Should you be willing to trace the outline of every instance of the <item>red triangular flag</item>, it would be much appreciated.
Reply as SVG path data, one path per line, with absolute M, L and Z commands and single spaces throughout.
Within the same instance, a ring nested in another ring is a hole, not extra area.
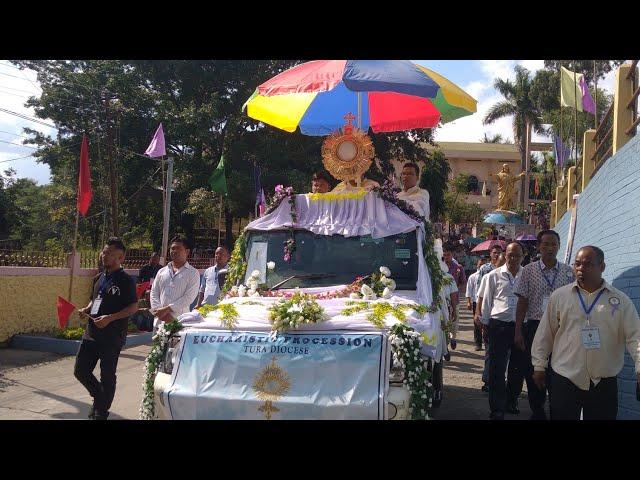
M 69 316 L 75 311 L 76 307 L 71 303 L 58 295 L 57 300 L 57 312 L 59 324 L 61 329 L 65 328 L 68 322 Z
M 138 299 L 142 298 L 142 297 L 146 291 L 150 288 L 150 283 L 151 282 L 147 281 L 136 286 L 136 294 Z
M 77 205 L 78 211 L 85 217 L 92 199 L 92 194 L 89 164 L 89 158 L 87 137 L 83 134 L 80 159 Z

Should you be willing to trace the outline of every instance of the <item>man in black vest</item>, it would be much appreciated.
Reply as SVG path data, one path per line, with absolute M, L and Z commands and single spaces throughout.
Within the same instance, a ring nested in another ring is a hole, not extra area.
M 79 311 L 89 320 L 76 358 L 74 375 L 85 387 L 94 399 L 89 418 L 97 420 L 106 420 L 115 394 L 116 384 L 116 370 L 120 351 L 126 340 L 129 318 L 138 308 L 134 281 L 124 270 L 121 265 L 125 254 L 125 246 L 119 238 L 113 237 L 106 242 L 101 255 L 104 271 L 98 275 L 93 287 L 92 298 L 88 306 Z M 99 359 L 100 363 L 101 377 L 99 380 L 92 374 Z

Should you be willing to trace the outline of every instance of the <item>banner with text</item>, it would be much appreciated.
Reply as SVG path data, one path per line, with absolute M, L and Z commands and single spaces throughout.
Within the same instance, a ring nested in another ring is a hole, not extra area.
M 384 392 L 389 361 L 386 334 L 367 332 L 340 332 L 287 333 L 272 337 L 264 332 L 190 330 L 183 333 L 183 340 L 166 398 L 173 419 L 288 419 L 384 419 Z

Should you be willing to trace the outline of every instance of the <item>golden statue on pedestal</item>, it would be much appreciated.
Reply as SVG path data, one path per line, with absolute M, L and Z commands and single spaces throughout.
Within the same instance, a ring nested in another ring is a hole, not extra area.
M 503 164 L 501 172 L 494 174 L 488 174 L 491 176 L 496 178 L 498 185 L 498 197 L 497 210 L 505 210 L 510 211 L 513 204 L 513 198 L 515 189 L 514 185 L 516 181 L 525 176 L 525 172 L 521 172 L 519 175 L 515 176 L 510 173 L 508 164 Z

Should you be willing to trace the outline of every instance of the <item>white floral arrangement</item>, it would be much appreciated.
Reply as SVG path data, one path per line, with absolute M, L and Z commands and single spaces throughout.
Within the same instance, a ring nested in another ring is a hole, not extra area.
M 160 365 L 163 360 L 170 337 L 182 329 L 183 325 L 179 322 L 175 320 L 168 323 L 162 322 L 152 340 L 153 342 L 152 348 L 144 364 L 143 396 L 139 412 L 139 420 L 152 420 L 155 416 L 154 393 L 154 381 Z
M 432 404 L 433 388 L 431 381 L 431 376 L 420 354 L 420 350 L 423 342 L 421 335 L 410 327 L 401 323 L 391 326 L 389 338 L 392 347 L 393 367 L 402 369 L 404 373 L 403 386 L 408 389 L 411 395 L 410 400 L 410 408 L 411 418 L 415 420 L 428 420 Z
M 396 288 L 396 282 L 391 278 L 391 272 L 389 268 L 385 266 L 380 266 L 378 272 L 373 273 L 370 277 L 370 285 L 365 283 L 362 284 L 360 290 L 360 295 L 356 292 L 350 294 L 350 299 L 376 300 L 379 297 L 385 299 L 392 297 Z
M 292 329 L 296 329 L 301 325 L 307 323 L 318 323 L 326 320 L 328 317 L 323 309 L 312 296 L 296 291 L 291 298 L 286 298 L 273 305 L 269 309 L 269 320 L 272 324 L 272 331 L 280 331 Z

